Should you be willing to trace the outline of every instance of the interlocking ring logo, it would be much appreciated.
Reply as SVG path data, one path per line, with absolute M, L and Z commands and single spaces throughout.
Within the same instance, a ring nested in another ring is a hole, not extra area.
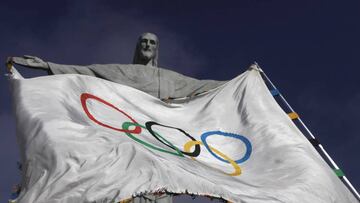
M 195 160 L 201 153 L 201 149 L 200 145 L 204 146 L 214 158 L 222 162 L 230 163 L 234 169 L 234 172 L 230 173 L 225 173 L 231 176 L 238 176 L 242 173 L 239 164 L 245 162 L 250 158 L 252 151 L 252 144 L 245 136 L 237 134 L 218 131 L 210 131 L 203 133 L 200 137 L 201 141 L 197 140 L 185 131 L 179 128 L 161 124 L 153 121 L 147 121 L 144 126 L 140 124 L 133 118 L 129 114 L 110 103 L 94 95 L 88 93 L 84 93 L 79 97 L 84 111 L 88 118 L 98 125 L 123 133 L 135 141 L 150 149 L 182 157 L 188 156 Z M 130 120 L 123 123 L 121 128 L 117 128 L 97 120 L 94 115 L 90 113 L 86 101 L 91 99 L 95 100 L 122 114 Z M 237 139 L 243 142 L 246 148 L 245 153 L 242 158 L 235 160 L 226 155 L 208 144 L 206 140 L 213 135 L 218 135 Z M 182 150 L 175 146 L 174 144 L 167 140 L 157 132 L 153 130 L 153 126 L 159 126 L 176 130 L 180 132 L 190 139 L 189 141 L 185 143 Z M 142 130 L 146 130 L 158 141 L 162 144 L 174 150 L 170 150 L 166 148 L 161 148 L 143 140 L 138 136 L 134 136 L 141 134 Z M 130 127 L 135 127 L 134 129 L 130 130 Z M 194 147 L 193 151 L 190 150 Z

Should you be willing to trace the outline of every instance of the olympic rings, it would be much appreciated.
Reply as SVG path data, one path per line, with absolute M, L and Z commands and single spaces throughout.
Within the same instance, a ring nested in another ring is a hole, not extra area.
M 174 145 L 170 145 L 166 143 L 165 143 L 156 136 L 152 129 L 153 124 L 154 125 L 157 125 L 169 128 L 175 129 L 181 132 L 191 139 L 192 141 L 196 141 L 196 139 L 191 136 L 183 130 L 179 128 L 164 125 L 151 121 L 149 121 L 145 123 L 146 127 L 148 130 L 157 140 L 171 148 L 176 149 L 172 146 Z M 200 153 L 200 145 L 196 143 L 194 152 L 189 153 L 189 151 L 181 151 L 182 153 L 192 157 L 197 157 Z
M 239 165 L 233 160 L 221 152 L 214 148 L 210 146 L 208 147 L 214 152 L 218 154 L 225 159 L 230 162 L 230 164 L 234 167 L 235 171 L 234 172 L 229 174 L 230 173 L 224 173 L 232 176 L 237 176 L 241 174 L 241 169 Z M 199 144 L 203 145 L 204 144 L 200 141 L 187 141 L 189 142 L 185 143 L 184 148 L 185 151 L 190 151 L 190 149 L 193 145 L 197 145 Z M 196 159 L 192 157 L 193 161 L 194 160 Z
M 134 130 L 126 130 L 118 128 L 113 127 L 109 125 L 103 123 L 97 120 L 89 111 L 87 107 L 86 100 L 89 99 L 93 99 L 98 101 L 110 107 L 123 114 L 130 119 L 133 123 L 137 123 L 135 120 L 123 111 L 113 105 L 102 99 L 93 95 L 87 93 L 83 93 L 80 98 L 82 106 L 85 112 L 90 119 L 96 123 L 104 127 L 105 127 L 118 131 L 123 132 L 134 133 L 138 134 L 141 133 L 141 129 L 140 126 L 136 126 Z
M 157 133 L 156 132 L 150 133 L 158 140 L 165 140 L 160 142 L 164 143 L 168 143 L 165 145 L 169 146 L 177 152 L 175 153 L 176 152 L 166 150 L 162 148 L 157 147 L 134 136 L 130 133 L 129 132 L 125 132 L 127 136 L 128 136 L 134 140 L 150 148 L 163 152 L 171 154 L 178 156 L 184 157 L 184 156 L 180 150 L 174 146 L 168 141 Z M 122 126 L 122 128 L 128 130 L 129 126 L 138 126 L 144 129 L 146 129 L 146 127 L 136 123 L 126 122 L 124 122 Z M 161 139 L 157 138 L 160 137 Z
M 206 141 L 206 138 L 210 136 L 211 135 L 221 135 L 227 137 L 231 137 L 236 138 L 242 141 L 243 141 L 246 146 L 246 151 L 244 156 L 241 159 L 234 161 L 239 164 L 247 160 L 248 160 L 251 154 L 252 148 L 250 141 L 245 137 L 241 135 L 230 133 L 223 132 L 219 131 L 210 131 L 201 135 L 201 140 L 204 144 L 206 148 L 213 156 L 221 161 L 228 163 L 230 162 L 228 161 L 223 159 L 218 156 L 213 152 L 209 146 Z
M 229 163 L 232 165 L 235 171 L 232 173 L 225 173 L 231 176 L 239 176 L 242 172 L 240 166 L 237 164 L 244 162 L 249 159 L 252 152 L 252 146 L 250 141 L 244 136 L 237 134 L 230 133 L 219 131 L 212 131 L 206 132 L 201 135 L 201 141 L 197 140 L 182 129 L 178 128 L 157 123 L 153 121 L 149 121 L 145 123 L 145 126 L 141 125 L 126 113 L 122 110 L 116 107 L 112 104 L 96 96 L 87 93 L 83 93 L 80 97 L 82 107 L 88 117 L 93 121 L 101 126 L 125 133 L 129 137 L 139 143 L 144 145 L 149 148 L 177 156 L 184 157 L 184 154 L 191 157 L 194 161 L 201 151 L 200 145 L 204 145 L 211 155 L 222 162 Z M 88 109 L 86 101 L 89 99 L 93 99 L 98 101 L 104 104 L 121 113 L 131 120 L 131 122 L 125 122 L 122 124 L 122 128 L 117 128 L 106 124 L 99 121 L 92 115 Z M 208 145 L 206 139 L 212 135 L 222 135 L 222 136 L 235 138 L 240 140 L 244 143 L 246 147 L 246 151 L 243 157 L 237 160 L 234 160 L 218 150 Z M 152 129 L 152 125 L 156 125 L 173 129 L 177 130 L 181 132 L 186 136 L 191 139 L 184 146 L 184 151 L 182 151 L 174 145 Z M 132 134 L 140 134 L 143 128 L 144 129 L 148 130 L 151 135 L 157 140 L 175 151 L 171 151 L 163 148 L 158 147 L 142 140 Z M 135 126 L 135 130 L 129 130 L 129 126 Z M 190 152 L 190 150 L 195 144 L 195 148 L 193 152 Z

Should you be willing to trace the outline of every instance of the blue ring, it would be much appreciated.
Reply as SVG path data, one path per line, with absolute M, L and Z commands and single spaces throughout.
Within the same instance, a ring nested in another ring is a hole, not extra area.
M 236 160 L 235 162 L 239 164 L 240 163 L 245 162 L 250 156 L 252 152 L 252 146 L 249 140 L 245 137 L 241 135 L 230 133 L 223 132 L 219 131 L 208 131 L 210 132 L 203 133 L 201 136 L 202 143 L 203 143 L 206 148 L 214 157 L 223 162 L 229 163 L 229 161 L 223 159 L 217 155 L 211 150 L 206 141 L 206 138 L 211 135 L 221 135 L 227 137 L 232 137 L 241 140 L 246 146 L 246 152 L 244 156 L 240 159 Z

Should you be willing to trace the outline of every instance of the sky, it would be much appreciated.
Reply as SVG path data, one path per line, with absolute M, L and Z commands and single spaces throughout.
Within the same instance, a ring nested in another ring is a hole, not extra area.
M 51 62 L 63 64 L 80 64 L 131 63 L 137 37 L 144 32 L 152 32 L 157 34 L 160 40 L 159 66 L 193 77 L 203 79 L 229 80 L 246 70 L 249 65 L 256 61 L 268 75 L 309 128 L 344 172 L 355 188 L 360 189 L 360 146 L 359 126 L 360 120 L 360 61 L 358 60 L 360 52 L 360 0 L 337 1 L 303 0 L 299 1 L 277 0 L 254 0 L 220 1 L 201 0 L 193 1 L 118 1 L 114 0 L 98 1 L 10 1 L 6 0 L 1 2 L 0 13 L 0 60 L 4 63 L 8 56 L 34 55 Z M 15 124 L 9 87 L 5 67 L 0 69 L 0 105 L 0 165 L 0 201 L 4 202 L 8 199 L 12 184 L 19 182 L 20 178 L 16 163 L 19 159 L 19 151 L 16 143 Z M 33 77 L 47 74 L 38 70 L 18 69 L 26 77 Z M 202 198 L 193 202 L 208 202 Z

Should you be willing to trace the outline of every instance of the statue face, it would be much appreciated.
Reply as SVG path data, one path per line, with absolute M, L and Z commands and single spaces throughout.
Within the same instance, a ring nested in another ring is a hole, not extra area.
M 157 51 L 158 44 L 158 40 L 156 36 L 154 34 L 148 33 L 146 33 L 142 35 L 139 40 L 140 46 L 140 57 L 143 59 L 147 60 L 151 60 L 155 58 Z

